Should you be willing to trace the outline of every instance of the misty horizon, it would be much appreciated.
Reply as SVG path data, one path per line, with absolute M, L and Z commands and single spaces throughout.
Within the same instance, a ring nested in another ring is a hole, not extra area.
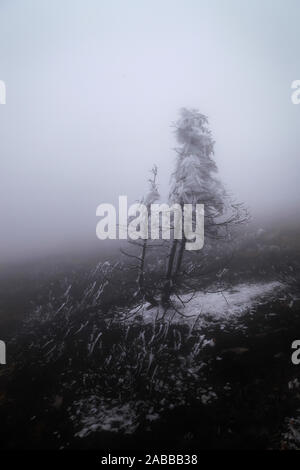
M 1 139 L 1 259 L 5 261 L 30 258 L 80 247 L 94 246 L 102 249 L 101 241 L 96 239 L 96 207 L 102 203 L 116 204 L 119 195 L 126 195 L 132 203 L 144 195 L 150 169 L 154 163 L 158 166 L 158 182 L 162 203 L 167 201 L 170 177 L 174 169 L 176 142 L 172 126 L 181 107 L 196 108 L 208 117 L 215 145 L 215 156 L 220 178 L 234 198 L 248 206 L 254 222 L 261 225 L 280 222 L 294 225 L 300 206 L 300 194 L 298 187 L 300 137 L 298 128 L 300 108 L 291 103 L 291 82 L 299 77 L 300 60 L 297 56 L 297 37 L 300 6 L 297 1 L 290 0 L 284 4 L 279 1 L 251 2 L 251 7 L 234 0 L 226 2 L 153 2 L 141 5 L 137 2 L 70 2 L 20 0 L 13 2 L 2 1 L 0 7 L 0 78 L 6 84 L 6 104 L 0 107 Z

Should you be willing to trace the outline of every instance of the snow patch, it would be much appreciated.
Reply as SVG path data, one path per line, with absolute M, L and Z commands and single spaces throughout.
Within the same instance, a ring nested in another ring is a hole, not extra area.
M 174 320 L 179 321 L 190 321 L 199 316 L 199 320 L 203 319 L 208 316 L 214 321 L 232 319 L 234 317 L 238 317 L 247 311 L 251 310 L 265 300 L 269 300 L 274 297 L 278 290 L 282 290 L 284 286 L 280 282 L 275 282 L 245 284 L 239 284 L 232 288 L 221 292 L 197 292 L 191 299 L 191 294 L 181 295 L 182 303 L 176 298 L 172 298 L 172 303 L 175 307 L 174 310 L 170 309 L 167 313 L 168 317 L 172 316 L 176 310 L 184 315 L 184 317 L 178 314 L 174 316 Z M 160 318 L 164 314 L 156 308 L 147 309 L 147 305 L 145 305 L 137 311 L 142 315 L 144 320 L 151 321 L 156 317 Z
M 83 399 L 73 404 L 76 411 L 75 415 L 71 416 L 71 420 L 74 422 L 79 422 L 80 430 L 76 434 L 77 437 L 83 438 L 93 432 L 99 431 L 114 432 L 123 432 L 126 434 L 130 434 L 134 432 L 137 427 L 137 416 L 133 406 L 129 403 L 121 405 L 114 400 L 109 401 L 93 396 L 86 400 Z

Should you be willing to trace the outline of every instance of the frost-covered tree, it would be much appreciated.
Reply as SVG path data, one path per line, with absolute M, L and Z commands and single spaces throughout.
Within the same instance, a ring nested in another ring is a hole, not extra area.
M 147 222 L 149 225 L 149 219 L 151 211 L 151 205 L 155 203 L 160 197 L 157 185 L 157 168 L 155 164 L 151 171 L 152 174 L 148 181 L 149 185 L 148 191 L 145 197 L 141 199 L 141 203 L 145 205 L 147 209 L 148 218 Z M 145 267 L 145 260 L 148 241 L 145 238 L 142 243 L 140 257 L 139 269 L 138 280 L 139 292 L 144 296 L 146 300 L 153 302 L 153 298 L 148 291 L 145 286 L 145 281 L 144 277 L 145 275 L 144 271 Z
M 147 237 L 142 239 L 128 241 L 138 249 L 139 253 L 134 255 L 121 250 L 126 256 L 134 258 L 137 261 L 136 266 L 138 272 L 137 283 L 138 288 L 135 294 L 135 297 L 141 297 L 152 305 L 157 304 L 151 288 L 145 284 L 146 256 L 149 245 Z M 148 190 L 145 196 L 140 199 L 139 203 L 145 206 L 147 210 L 145 216 L 148 219 L 144 222 L 149 226 L 150 222 L 151 207 L 160 197 L 157 184 L 157 175 L 158 171 L 156 165 L 154 165 L 151 171 L 151 175 L 148 181 Z
M 196 110 L 183 108 L 180 112 L 180 117 L 175 124 L 175 133 L 179 147 L 175 149 L 177 153 L 176 167 L 171 177 L 171 185 L 169 197 L 169 202 L 180 204 L 183 208 L 183 204 L 204 204 L 205 218 L 205 237 L 222 238 L 228 236 L 230 225 L 244 221 L 245 217 L 240 204 L 234 204 L 230 199 L 217 175 L 218 169 L 213 157 L 214 153 L 214 143 L 208 125 L 208 118 Z M 167 265 L 166 274 L 162 297 L 163 304 L 168 302 L 173 286 L 180 273 L 185 247 L 186 240 L 183 232 L 181 240 L 172 239 Z

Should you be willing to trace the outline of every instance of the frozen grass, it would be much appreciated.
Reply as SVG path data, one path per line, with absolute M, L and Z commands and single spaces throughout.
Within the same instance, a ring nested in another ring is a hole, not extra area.
M 80 438 L 84 438 L 93 432 L 103 431 L 110 432 L 123 432 L 126 434 L 130 434 L 134 432 L 138 426 L 138 417 L 135 410 L 136 406 L 136 403 L 119 404 L 117 400 L 106 401 L 96 396 L 92 396 L 86 400 L 81 400 L 74 403 L 74 407 L 76 410 L 76 414 L 71 415 L 71 419 L 74 423 L 75 427 L 78 427 L 78 422 L 79 420 L 81 429 L 75 435 Z
M 273 395 L 273 377 L 265 382 L 266 371 L 272 370 L 275 355 L 285 350 L 286 346 L 279 348 L 281 333 L 276 333 L 282 322 L 288 322 L 285 303 L 292 307 L 289 298 L 281 304 L 278 300 L 278 315 L 272 301 L 286 288 L 278 282 L 240 283 L 232 289 L 221 292 L 198 292 L 192 297 L 188 293 L 172 300 L 175 310 L 170 310 L 163 320 L 157 317 L 157 310 L 143 305 L 133 310 L 126 296 L 122 302 L 112 304 L 111 297 L 124 288 L 122 279 L 116 283 L 111 266 L 105 263 L 83 279 L 63 279 L 55 290 L 41 299 L 27 319 L 21 336 L 15 339 L 15 373 L 7 379 L 10 389 L 10 400 L 5 402 L 8 408 L 16 403 L 21 403 L 23 429 L 29 421 L 31 431 L 27 435 L 29 445 L 37 442 L 37 429 L 42 425 L 47 431 L 47 442 L 55 447 L 82 446 L 92 447 L 108 434 L 120 439 L 124 436 L 134 439 L 138 435 L 147 436 L 150 431 L 155 438 L 157 426 L 162 430 L 166 421 L 168 430 L 174 437 L 193 433 L 195 418 L 198 424 L 195 434 L 204 447 L 208 436 L 218 436 L 221 421 L 222 438 L 233 440 L 226 419 L 244 406 L 243 412 L 234 416 L 237 423 L 234 440 L 240 435 L 239 416 L 248 416 L 247 390 L 241 398 L 241 377 L 245 377 L 245 391 L 249 383 L 261 401 L 259 423 L 264 422 L 265 398 Z M 271 359 L 265 367 L 256 351 L 262 334 L 266 335 L 263 340 L 264 358 L 267 351 Z M 257 385 L 258 367 L 264 367 L 261 381 Z M 185 431 L 180 430 L 186 419 L 186 413 L 191 413 Z M 272 340 L 271 354 L 264 345 L 268 339 Z M 265 322 L 272 324 L 272 328 L 264 333 Z M 246 328 L 252 334 L 250 340 L 245 332 Z M 279 415 L 292 416 L 284 410 Z M 15 432 L 15 427 L 11 425 L 11 437 Z M 182 423 L 178 427 L 170 419 Z M 126 292 L 136 302 L 130 291 Z M 270 334 L 274 329 L 276 338 Z
M 128 323 L 125 338 L 125 344 L 121 346 L 126 363 L 129 357 L 136 357 L 137 361 L 132 365 L 133 369 L 144 375 L 145 381 L 144 385 L 155 400 L 155 406 L 147 413 L 152 404 L 142 400 L 130 401 L 123 404 L 117 400 L 104 401 L 96 396 L 76 402 L 77 414 L 72 416 L 73 421 L 80 429 L 77 433 L 77 437 L 85 437 L 95 431 L 123 432 L 129 434 L 135 431 L 138 423 L 142 420 L 147 421 L 147 416 L 158 418 L 165 408 L 163 398 L 167 398 L 168 406 L 187 405 L 186 396 L 181 392 L 187 384 L 187 392 L 194 388 L 201 375 L 200 370 L 207 365 L 201 358 L 201 349 L 214 346 L 214 341 L 200 334 L 200 329 L 204 327 L 209 316 L 209 322 L 213 321 L 218 322 L 231 321 L 245 312 L 251 310 L 265 299 L 269 299 L 284 286 L 277 282 L 258 284 L 241 284 L 230 290 L 224 292 L 206 293 L 199 292 L 185 305 L 184 314 L 189 318 L 177 316 L 176 318 L 188 324 L 184 327 L 173 322 L 171 311 L 160 325 L 156 323 L 157 309 L 148 310 L 144 308 L 139 312 L 140 318 L 140 326 Z M 212 389 L 203 389 L 197 392 L 197 399 L 204 405 L 210 403 L 218 397 Z M 168 359 L 169 368 L 162 368 L 162 358 Z M 172 397 L 169 391 L 178 389 L 178 397 Z M 176 309 L 183 311 L 182 303 L 176 301 Z M 180 298 L 185 302 L 190 299 L 190 295 L 185 295 Z M 124 386 L 125 382 L 121 378 L 120 389 Z M 111 360 L 112 371 L 115 357 Z M 176 367 L 174 363 L 176 356 L 178 360 Z M 119 365 L 121 359 L 116 355 Z M 127 371 L 132 376 L 132 371 Z M 129 377 L 124 377 L 126 382 Z

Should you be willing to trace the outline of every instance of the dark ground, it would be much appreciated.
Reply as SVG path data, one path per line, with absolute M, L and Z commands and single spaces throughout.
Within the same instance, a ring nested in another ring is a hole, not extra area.
M 1 336 L 7 343 L 7 366 L 0 366 L 0 449 L 114 448 L 175 450 L 189 449 L 288 449 L 300 444 L 295 437 L 297 431 L 290 418 L 299 415 L 300 404 L 299 367 L 291 363 L 291 343 L 300 337 L 300 308 L 298 276 L 299 254 L 296 238 L 289 236 L 289 249 L 283 250 L 277 236 L 275 250 L 273 237 L 271 242 L 253 240 L 243 244 L 228 274 L 231 285 L 242 281 L 277 280 L 285 283 L 284 291 L 278 292 L 277 298 L 264 301 L 251 312 L 247 312 L 233 324 L 227 322 L 223 330 L 218 322 L 209 321 L 201 328 L 165 322 L 147 324 L 139 317 L 130 322 L 123 321 L 122 314 L 132 300 L 132 291 L 128 289 L 121 272 L 109 285 L 103 288 L 104 279 L 111 274 L 110 267 L 101 265 L 101 272 L 93 273 L 85 267 L 69 265 L 43 274 L 36 265 L 16 275 L 12 272 L 1 280 Z M 127 406 L 134 412 L 130 423 L 132 434 L 126 434 L 122 412 L 116 413 L 108 431 L 98 428 L 80 437 L 76 434 L 83 429 L 82 418 L 89 415 L 91 424 L 107 419 L 107 410 Z M 100 303 L 94 298 L 101 287 Z M 106 408 L 106 416 L 97 413 Z

